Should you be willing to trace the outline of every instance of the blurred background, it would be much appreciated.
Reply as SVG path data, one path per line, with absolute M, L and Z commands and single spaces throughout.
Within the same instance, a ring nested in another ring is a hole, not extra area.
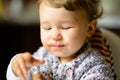
M 16 54 L 20 52 L 23 52 L 28 51 L 32 53 L 36 51 L 41 45 L 40 39 L 39 23 L 39 19 L 37 6 L 36 4 L 37 0 L 0 0 L 0 60 L 0 79 L 5 80 L 6 80 L 6 70 L 9 62 L 12 57 Z M 99 21 L 98 26 L 99 27 L 108 29 L 114 32 L 118 35 L 120 36 L 120 9 L 119 11 L 120 5 L 120 0 L 103 0 L 102 4 L 103 6 L 104 12 L 103 17 L 98 20 Z

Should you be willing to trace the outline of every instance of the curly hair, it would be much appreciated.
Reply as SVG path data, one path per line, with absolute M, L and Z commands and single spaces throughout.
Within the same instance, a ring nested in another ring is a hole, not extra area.
M 68 10 L 71 11 L 77 10 L 82 8 L 83 9 L 87 12 L 89 19 L 90 20 L 98 19 L 98 18 L 102 16 L 103 12 L 103 10 L 101 4 L 101 0 L 38 0 L 38 7 L 42 1 L 46 1 L 53 7 L 54 7 L 58 8 L 63 7 Z

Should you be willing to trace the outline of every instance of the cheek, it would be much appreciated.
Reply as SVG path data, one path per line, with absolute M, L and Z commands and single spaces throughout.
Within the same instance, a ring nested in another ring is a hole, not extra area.
M 44 46 L 47 42 L 48 38 L 47 33 L 45 33 L 45 32 L 41 30 L 41 41 Z
M 72 41 L 73 42 L 77 41 L 84 40 L 84 39 L 86 36 L 86 31 L 84 30 L 82 31 L 78 30 L 74 30 L 76 31 L 72 31 L 65 35 L 66 36 L 63 35 L 65 39 L 66 39 L 71 42 Z
M 69 45 L 69 47 L 76 48 L 81 48 L 83 45 L 86 39 L 86 33 L 84 32 L 80 32 L 80 31 L 76 33 L 74 33 L 76 32 L 70 33 L 70 35 L 66 37 L 66 42 L 70 42 L 68 43 Z

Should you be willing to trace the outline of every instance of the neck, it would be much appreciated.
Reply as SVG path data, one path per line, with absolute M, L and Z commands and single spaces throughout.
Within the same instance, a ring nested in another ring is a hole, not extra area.
M 61 64 L 65 64 L 73 60 L 75 58 L 72 56 L 70 57 L 61 57 L 59 58 L 61 63 Z

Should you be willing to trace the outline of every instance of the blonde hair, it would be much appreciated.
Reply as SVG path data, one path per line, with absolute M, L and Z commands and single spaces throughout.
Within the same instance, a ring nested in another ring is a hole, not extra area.
M 103 12 L 103 10 L 100 4 L 101 2 L 101 0 L 38 0 L 38 6 L 40 6 L 40 4 L 42 1 L 46 1 L 53 7 L 54 7 L 58 8 L 63 7 L 68 10 L 71 11 L 77 10 L 83 8 L 87 13 L 90 21 L 91 20 L 97 19 L 102 16 Z

